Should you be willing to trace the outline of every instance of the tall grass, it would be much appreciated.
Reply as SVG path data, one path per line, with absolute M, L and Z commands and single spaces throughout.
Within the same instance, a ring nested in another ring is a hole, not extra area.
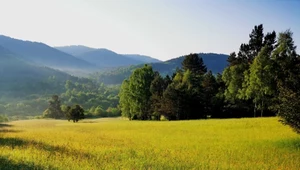
M 60 120 L 38 120 L 16 121 L 9 124 L 0 126 L 0 169 L 91 169 L 256 169 L 300 169 L 300 137 L 289 128 L 280 124 L 276 118 L 256 118 L 251 119 L 204 120 L 188 121 L 158 122 L 128 121 L 120 119 L 105 119 L 87 120 L 77 123 L 72 123 Z

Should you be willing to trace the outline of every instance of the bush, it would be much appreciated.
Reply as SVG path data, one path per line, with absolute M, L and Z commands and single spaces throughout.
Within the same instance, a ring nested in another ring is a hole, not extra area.
M 107 117 L 107 113 L 104 109 L 103 110 L 101 106 L 98 106 L 95 110 L 93 115 L 96 117 Z
M 8 119 L 6 115 L 0 115 L 0 122 L 8 122 Z
M 107 116 L 110 117 L 116 117 L 121 116 L 121 113 L 119 109 L 118 108 L 114 108 L 110 107 L 105 111 L 107 112 Z
M 163 115 L 161 115 L 160 120 L 163 121 L 168 121 L 168 119 Z

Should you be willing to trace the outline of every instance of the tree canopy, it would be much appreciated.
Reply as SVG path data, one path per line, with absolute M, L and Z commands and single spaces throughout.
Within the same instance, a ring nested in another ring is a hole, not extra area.
M 300 59 L 297 53 L 292 36 L 292 32 L 288 30 L 277 35 L 275 31 L 264 33 L 263 25 L 261 24 L 254 27 L 250 34 L 248 43 L 241 43 L 238 53 L 232 52 L 228 58 L 228 65 L 224 70 L 222 74 L 215 75 L 210 71 L 207 72 L 207 67 L 204 65 L 203 60 L 198 54 L 190 54 L 185 56 L 182 62 L 182 69 L 177 69 L 170 79 L 170 76 L 162 77 L 158 72 L 154 72 L 151 67 L 146 65 L 142 68 L 135 70 L 129 78 L 123 82 L 121 90 L 119 94 L 120 98 L 120 106 L 123 116 L 133 119 L 148 120 L 152 119 L 157 120 L 162 116 L 170 120 L 174 120 L 197 119 L 211 117 L 217 118 L 234 117 L 246 117 L 269 116 L 279 115 L 283 123 L 292 126 L 296 132 L 300 133 L 300 113 L 299 109 L 300 83 Z M 260 110 L 260 114 L 256 113 Z

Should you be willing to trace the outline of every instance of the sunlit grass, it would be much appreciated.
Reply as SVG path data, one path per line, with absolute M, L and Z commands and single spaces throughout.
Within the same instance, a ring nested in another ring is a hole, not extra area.
M 191 121 L 156 122 L 152 121 L 130 121 L 119 119 L 103 119 L 87 120 L 77 123 L 73 123 L 61 120 L 38 120 L 16 121 L 8 124 L 12 126 L 0 126 L 0 169 L 116 169 L 273 169 L 300 169 L 300 136 L 295 133 L 288 127 L 281 125 L 276 118 L 257 118 L 255 119 L 200 120 Z

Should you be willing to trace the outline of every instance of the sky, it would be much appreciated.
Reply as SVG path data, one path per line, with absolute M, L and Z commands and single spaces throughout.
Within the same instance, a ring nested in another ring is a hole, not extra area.
M 228 54 L 239 49 L 240 43 L 247 43 L 249 39 L 249 35 L 254 26 L 263 23 L 265 32 L 275 31 L 280 32 L 291 29 L 295 43 L 299 47 L 297 52 L 300 53 L 300 0 L 25 0 L 0 0 L 0 34 L 23 40 L 42 42 L 51 46 L 83 45 L 95 48 L 106 48 L 121 54 L 141 54 L 164 60 L 170 59 L 191 53 L 208 52 Z

